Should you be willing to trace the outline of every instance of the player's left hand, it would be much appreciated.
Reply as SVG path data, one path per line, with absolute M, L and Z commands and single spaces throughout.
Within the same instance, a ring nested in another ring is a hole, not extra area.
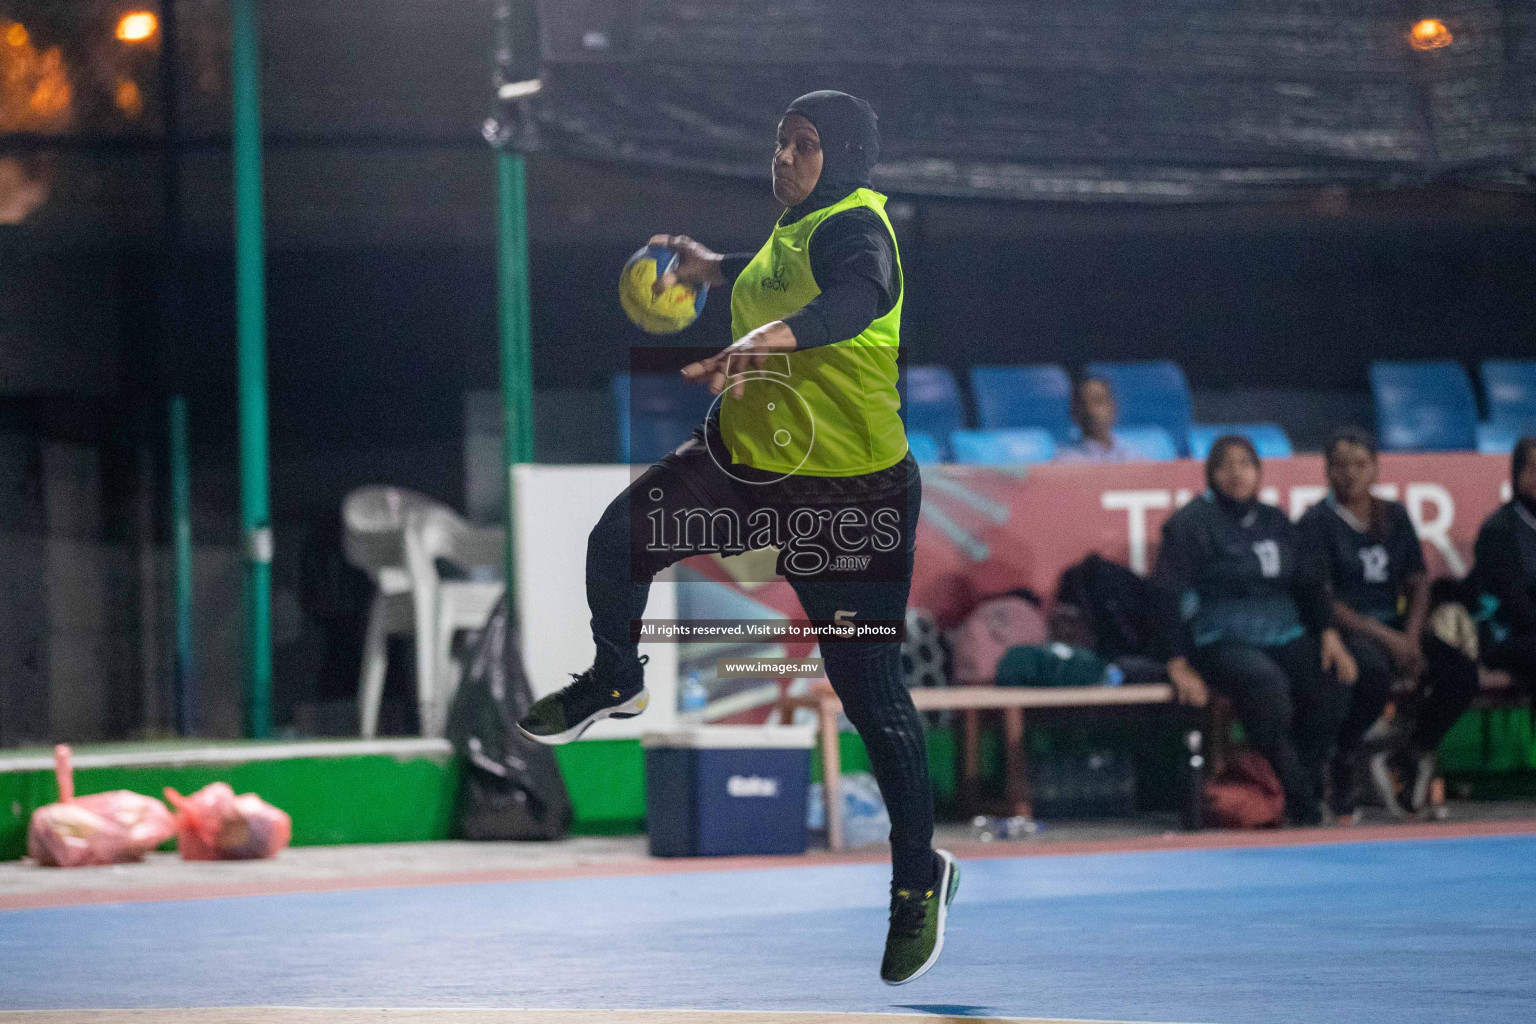
M 773 355 L 780 355 L 796 350 L 797 344 L 792 329 L 781 321 L 773 321 L 750 332 L 717 354 L 684 367 L 681 372 L 690 381 L 707 383 L 711 394 L 720 394 L 731 383 L 731 379 L 747 372 L 762 369 Z M 744 383 L 738 380 L 732 389 L 734 398 L 744 398 Z
M 1333 671 L 1340 682 L 1347 686 L 1351 686 L 1356 682 L 1358 675 L 1358 665 L 1336 629 L 1328 628 L 1323 631 L 1321 637 L 1321 667 L 1326 671 Z
M 726 283 L 721 268 L 724 257 L 685 235 L 656 234 L 650 238 L 648 245 L 663 246 L 673 249 L 678 255 L 677 263 L 673 270 L 662 274 L 653 284 L 653 294 L 658 296 L 678 283 L 700 286 L 720 287 Z

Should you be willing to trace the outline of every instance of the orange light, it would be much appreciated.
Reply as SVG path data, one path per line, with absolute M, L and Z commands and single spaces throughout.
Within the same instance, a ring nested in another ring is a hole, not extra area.
M 125 116 L 131 119 L 137 119 L 143 112 L 143 98 L 142 93 L 137 83 L 130 79 L 122 78 L 117 81 L 114 97 L 114 104 Z
M 4 38 L 9 45 L 19 47 L 28 45 L 29 35 L 22 23 L 16 22 L 9 25 L 5 32 Z
M 1409 34 L 1410 43 L 1414 49 L 1423 51 L 1441 48 L 1449 45 L 1454 41 L 1454 37 L 1444 23 L 1437 19 L 1429 18 L 1416 22 Z
M 155 34 L 158 28 L 158 20 L 155 13 L 144 11 L 126 13 L 120 20 L 116 29 L 116 39 L 127 42 L 138 42 L 146 40 Z
M 34 114 L 44 117 L 53 117 L 64 113 L 70 105 L 72 98 L 72 90 L 62 71 L 62 63 L 58 58 L 58 49 L 51 49 L 44 56 L 41 78 L 28 99 L 28 107 Z

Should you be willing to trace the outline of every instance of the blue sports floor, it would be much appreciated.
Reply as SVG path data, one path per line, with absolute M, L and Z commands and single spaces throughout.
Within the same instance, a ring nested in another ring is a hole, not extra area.
M 887 989 L 876 978 L 887 912 L 885 866 L 843 865 L 62 907 L 0 912 L 0 1009 L 46 1009 L 244 1005 L 818 1010 L 1193 1022 L 1480 1022 L 1536 1021 L 1536 836 L 967 860 L 942 960 L 930 975 L 908 986 Z

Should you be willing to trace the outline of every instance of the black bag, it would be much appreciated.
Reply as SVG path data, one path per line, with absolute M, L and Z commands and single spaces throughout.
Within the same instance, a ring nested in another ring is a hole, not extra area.
M 545 840 L 562 838 L 573 817 L 569 796 L 552 750 L 523 736 L 514 726 L 532 704 L 532 694 L 522 666 L 518 639 L 508 620 L 505 598 L 496 607 L 479 636 L 450 711 L 446 733 L 463 762 L 458 805 L 459 834 L 469 840 Z
M 1107 560 L 1095 553 L 1063 571 L 1058 584 L 1057 601 L 1077 607 L 1093 629 L 1095 653 L 1110 661 L 1128 655 L 1136 655 L 1165 662 L 1171 653 L 1165 637 L 1159 609 L 1163 598 L 1152 584 L 1126 567 Z

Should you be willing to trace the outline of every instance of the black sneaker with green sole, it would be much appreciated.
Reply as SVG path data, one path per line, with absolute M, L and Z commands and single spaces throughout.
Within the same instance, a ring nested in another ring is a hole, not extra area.
M 939 876 L 932 888 L 924 890 L 897 889 L 893 891 L 889 930 L 881 970 L 882 980 L 889 985 L 905 984 L 923 975 L 937 962 L 943 947 L 948 907 L 958 888 L 960 871 L 956 859 L 947 850 L 935 850 L 941 864 Z
M 638 689 L 622 688 L 614 681 L 598 681 L 594 667 L 578 675 L 573 675 L 573 681 L 562 689 L 535 702 L 518 723 L 518 730 L 530 739 L 545 745 L 562 745 L 576 740 L 593 724 L 607 718 L 626 719 L 638 716 L 648 705 L 648 692 L 642 684 Z M 641 664 L 645 663 L 646 657 L 642 655 Z

